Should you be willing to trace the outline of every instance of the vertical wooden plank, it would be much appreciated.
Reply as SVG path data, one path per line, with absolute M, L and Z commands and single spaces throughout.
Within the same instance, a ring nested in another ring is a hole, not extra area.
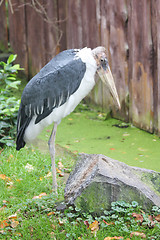
M 99 0 L 86 0 L 88 1 L 82 0 L 73 1 L 75 0 L 69 0 L 67 6 L 67 44 L 68 48 L 81 48 L 86 46 L 89 47 L 93 48 L 99 45 L 99 25 L 97 18 L 98 4 Z
M 58 27 L 57 4 L 57 0 L 50 0 L 46 2 L 45 9 L 46 9 L 47 17 L 46 21 L 44 21 L 44 32 L 45 50 L 45 63 L 46 63 L 54 57 L 57 53 L 57 49 L 59 49 L 59 31 Z
M 67 3 L 67 39 L 67 48 L 81 48 L 83 47 L 82 36 L 82 26 L 81 9 L 81 0 L 68 0 Z
M 160 36 L 159 32 L 160 20 L 160 11 L 159 13 L 160 5 L 160 1 L 158 0 L 152 0 L 151 3 L 151 19 L 152 17 L 151 26 L 152 33 L 153 49 L 151 57 L 152 59 L 153 80 L 154 78 L 153 85 L 153 92 L 154 110 L 154 129 L 156 133 L 160 136 Z
M 156 7 L 157 13 L 157 26 L 156 24 L 157 28 L 157 70 L 158 68 L 157 75 L 157 79 L 158 85 L 157 83 L 158 89 L 157 98 L 156 102 L 157 100 L 157 110 L 158 114 L 157 114 L 158 116 L 157 121 L 158 119 L 157 123 L 158 122 L 157 126 L 159 137 L 160 135 L 160 36 L 159 32 L 160 20 L 160 2 L 159 0 L 155 1 L 158 3 L 156 5 L 157 9 Z
M 9 7 L 9 39 L 11 46 L 11 47 L 13 50 L 17 55 L 17 63 L 18 61 L 21 65 L 21 67 L 25 68 L 25 71 L 27 75 L 28 73 L 28 61 L 27 50 L 26 33 L 25 14 L 25 7 L 21 0 L 12 0 L 13 14 L 10 9 Z
M 34 75 L 45 65 L 46 61 L 45 43 L 44 36 L 45 36 L 44 31 L 44 16 L 43 12 L 39 6 L 39 5 L 32 6 L 32 1 L 28 0 L 26 3 L 26 13 L 27 37 L 28 57 L 29 65 L 28 67 L 29 77 L 31 77 Z M 40 6 L 42 6 L 45 10 L 45 7 L 42 0 L 39 1 Z
M 150 5 L 150 1 L 143 1 L 135 0 L 131 1 L 130 24 L 130 30 L 131 28 L 130 34 L 131 42 L 129 47 L 130 51 L 130 90 L 131 88 L 130 95 L 131 104 L 130 107 L 130 120 L 132 120 L 133 124 L 141 128 L 151 132 L 153 131 L 153 84 L 152 63 L 152 59 L 150 58 L 153 48 L 152 44 L 151 31 L 151 15 L 150 11 L 151 7 Z
M 98 12 L 97 12 L 99 8 L 99 1 L 93 0 L 81 0 L 81 4 L 82 22 L 82 27 L 83 25 L 82 32 L 82 36 L 83 46 L 88 46 L 86 47 L 94 48 L 98 46 L 100 42 L 99 25 Z
M 87 0 L 89 1 L 82 0 L 81 3 L 81 9 L 82 27 L 83 25 L 82 32 L 82 37 L 83 47 L 87 47 L 86 46 L 92 49 L 100 45 L 100 1 L 98 0 Z M 94 103 L 102 106 L 102 84 L 100 80 L 96 85 L 92 91 L 87 97 L 90 101 L 93 99 Z
M 100 35 L 101 40 L 101 44 L 100 45 L 104 46 L 107 50 L 107 56 L 109 63 L 109 64 L 112 70 L 111 62 L 110 51 L 110 32 L 108 18 L 109 20 L 108 14 L 108 10 L 109 4 L 108 0 L 101 0 L 100 3 L 100 15 L 101 19 L 100 30 L 101 37 Z M 105 86 L 101 83 L 101 99 L 102 103 L 101 104 L 105 112 L 110 112 L 111 110 L 111 100 L 110 102 L 111 97 L 109 92 Z M 105 101 L 104 99 L 105 97 Z
M 58 33 L 59 35 L 59 39 L 60 51 L 66 50 L 67 48 L 67 40 L 66 31 L 67 17 L 66 13 L 67 15 L 67 1 L 62 0 L 58 0 L 58 25 L 59 29 Z
M 128 9 L 127 4 L 125 0 L 120 0 L 118 1 L 114 0 L 110 1 L 102 0 L 101 3 L 101 43 L 107 48 L 108 52 L 108 57 L 109 63 L 111 67 L 113 75 L 117 89 L 121 104 L 121 111 L 117 111 L 113 103 L 113 99 L 103 86 L 103 105 L 107 111 L 112 104 L 112 112 L 114 117 L 118 117 L 124 120 L 128 121 L 129 116 L 129 112 L 127 103 L 128 95 L 128 61 L 127 57 L 128 51 L 128 43 L 127 34 L 128 24 L 127 26 L 128 20 Z
M 0 51 L 6 51 L 8 48 L 8 38 L 7 23 L 7 14 L 5 5 L 5 1 L 4 0 L 1 4 L 0 9 Z

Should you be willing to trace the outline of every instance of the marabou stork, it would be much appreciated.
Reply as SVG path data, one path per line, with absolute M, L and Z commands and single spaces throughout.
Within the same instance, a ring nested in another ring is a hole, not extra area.
M 106 55 L 106 49 L 103 47 L 98 47 L 92 50 L 86 47 L 82 49 L 72 49 L 63 51 L 56 56 L 35 75 L 28 83 L 24 89 L 18 114 L 17 127 L 17 134 L 16 149 L 19 150 L 24 147 L 26 143 L 30 143 L 34 140 L 44 127 L 54 122 L 54 126 L 48 143 L 52 163 L 53 185 L 53 190 L 57 193 L 56 169 L 55 166 L 55 140 L 57 125 L 62 121 L 60 120 L 72 112 L 79 103 L 93 88 L 96 82 L 95 76 L 97 72 L 102 81 L 107 85 L 118 106 L 120 107 L 120 103 L 112 75 L 111 73 Z

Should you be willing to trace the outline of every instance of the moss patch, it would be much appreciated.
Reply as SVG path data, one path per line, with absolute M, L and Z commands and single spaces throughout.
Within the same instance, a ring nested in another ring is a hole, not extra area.
M 109 184 L 103 183 L 100 184 L 96 182 L 92 182 L 89 186 L 89 187 L 85 189 L 81 195 L 75 200 L 75 204 L 78 208 L 82 209 L 86 212 L 88 211 L 96 213 L 101 213 L 99 212 L 103 209 L 107 209 L 110 207 L 111 201 L 110 197 L 111 195 L 111 188 Z M 105 200 L 104 198 L 105 195 Z

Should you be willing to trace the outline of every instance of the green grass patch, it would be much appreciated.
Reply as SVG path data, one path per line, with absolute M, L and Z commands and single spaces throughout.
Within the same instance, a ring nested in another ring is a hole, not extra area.
M 42 154 L 40 151 L 33 148 L 25 148 L 18 152 L 12 147 L 7 147 L 0 153 L 0 239 L 54 239 L 58 240 L 73 239 L 84 239 L 88 240 L 93 239 L 104 239 L 107 237 L 122 237 L 121 239 L 131 238 L 131 234 L 134 232 L 138 232 L 140 234 L 145 234 L 146 239 L 160 239 L 160 225 L 153 216 L 159 216 L 160 210 L 157 206 L 153 208 L 152 216 L 142 211 L 143 208 L 139 206 L 136 202 L 128 203 L 122 202 L 112 203 L 111 210 L 103 209 L 100 217 L 88 212 L 82 212 L 81 209 L 76 209 L 68 206 L 62 213 L 57 208 L 58 202 L 63 200 L 65 183 L 64 178 L 66 177 L 60 177 L 59 170 L 57 173 L 58 187 L 58 196 L 55 196 L 52 192 L 52 178 L 50 174 L 51 168 L 50 158 L 49 154 Z M 74 162 L 73 155 L 67 154 L 62 157 L 56 157 L 56 165 L 58 170 L 61 166 L 61 170 L 64 174 L 70 170 Z M 142 238 L 133 236 L 132 239 L 140 239 Z M 139 215 L 142 217 L 138 220 Z

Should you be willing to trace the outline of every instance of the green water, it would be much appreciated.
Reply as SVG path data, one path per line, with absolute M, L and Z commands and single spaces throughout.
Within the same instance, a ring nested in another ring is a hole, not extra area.
M 114 159 L 121 161 L 129 165 L 138 167 L 151 169 L 160 172 L 160 138 L 157 136 L 136 128 L 130 125 L 126 128 L 121 128 L 113 125 L 123 126 L 123 124 L 120 120 L 112 119 L 105 120 L 105 114 L 91 110 L 83 110 L 79 109 L 74 112 L 65 118 L 58 127 L 56 139 L 56 143 L 75 153 L 78 153 L 103 154 Z M 52 127 L 52 125 L 44 130 L 40 136 L 41 139 L 45 139 L 46 143 L 48 141 Z

